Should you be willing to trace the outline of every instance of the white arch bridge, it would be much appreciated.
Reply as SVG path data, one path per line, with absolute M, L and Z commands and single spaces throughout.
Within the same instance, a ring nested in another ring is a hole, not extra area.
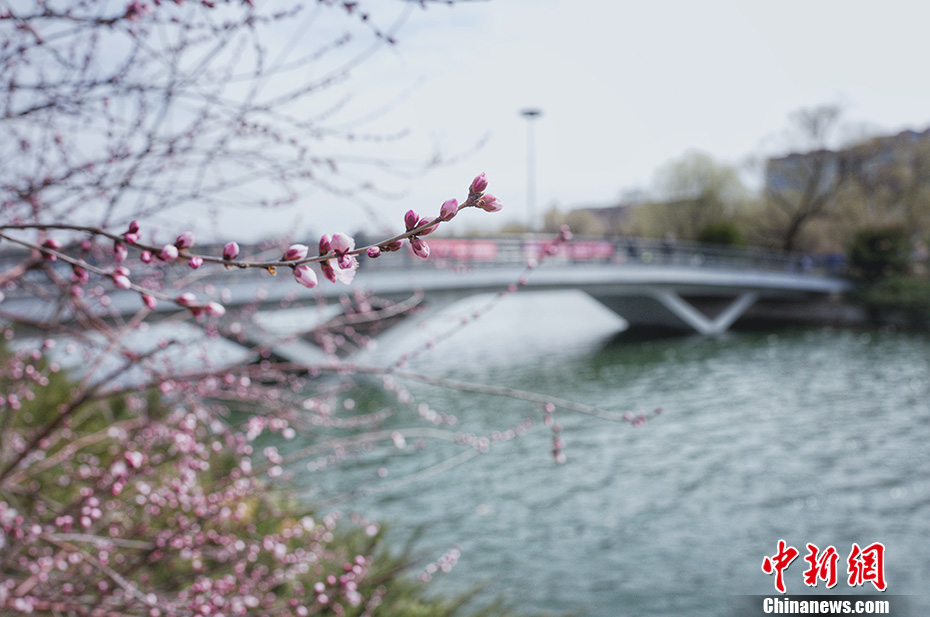
M 376 260 L 364 259 L 353 284 L 385 299 L 401 300 L 420 290 L 429 304 L 443 304 L 474 294 L 501 291 L 524 279 L 523 291 L 580 290 L 621 316 L 632 329 L 664 330 L 719 335 L 738 322 L 772 323 L 781 322 L 833 323 L 856 320 L 855 311 L 838 300 L 853 284 L 837 274 L 842 264 L 834 258 L 816 260 L 800 255 L 752 249 L 739 249 L 635 239 L 573 241 L 561 246 L 537 268 L 526 269 L 527 259 L 537 259 L 547 247 L 545 241 L 525 238 L 487 239 L 428 239 L 432 252 L 428 261 L 408 255 L 388 255 Z M 248 302 L 254 288 L 243 281 L 230 289 L 231 305 Z M 313 292 L 332 298 L 346 293 L 347 287 L 323 282 Z M 265 300 L 275 301 L 274 293 Z
M 381 299 L 400 301 L 420 291 L 428 304 L 441 305 L 473 294 L 502 291 L 524 279 L 522 290 L 580 290 L 621 316 L 632 329 L 657 329 L 713 335 L 721 334 L 739 322 L 790 322 L 837 323 L 861 321 L 860 312 L 837 300 L 853 285 L 839 274 L 842 262 L 756 249 L 741 249 L 637 239 L 575 240 L 557 246 L 553 253 L 543 257 L 550 241 L 531 236 L 490 239 L 427 238 L 432 252 L 427 261 L 408 253 L 390 254 L 376 260 L 364 258 L 352 287 L 324 282 L 311 291 L 292 282 L 284 271 L 274 280 L 262 271 L 220 273 L 201 280 L 224 290 L 222 302 L 230 308 L 258 303 L 271 311 L 283 303 L 312 306 L 321 298 L 337 298 L 356 288 L 368 290 Z M 3 304 L 4 311 L 35 318 L 55 309 L 29 298 L 8 297 Z M 135 292 L 114 293 L 108 313 L 133 314 L 140 306 Z M 339 302 L 331 305 L 313 320 L 316 327 L 340 316 Z M 177 312 L 178 307 L 164 301 L 158 305 L 157 313 Z M 527 269 L 527 261 L 540 261 L 539 268 Z

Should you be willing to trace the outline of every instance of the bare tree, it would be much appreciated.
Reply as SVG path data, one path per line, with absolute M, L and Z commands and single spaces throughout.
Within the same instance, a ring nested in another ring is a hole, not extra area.
M 801 234 L 810 223 L 827 216 L 845 175 L 839 156 L 827 146 L 841 115 L 839 106 L 828 105 L 802 109 L 792 113 L 791 120 L 799 145 L 806 151 L 769 160 L 766 166 L 765 195 L 770 217 L 766 232 L 784 250 L 789 251 L 797 249 Z

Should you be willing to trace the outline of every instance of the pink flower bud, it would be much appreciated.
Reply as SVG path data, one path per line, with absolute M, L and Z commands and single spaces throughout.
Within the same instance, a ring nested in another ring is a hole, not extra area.
M 307 256 L 309 249 L 306 245 L 300 244 L 293 244 L 286 250 L 282 259 L 285 261 L 296 261 L 304 259 Z
M 331 282 L 335 283 L 337 279 L 335 272 L 330 262 L 331 261 L 325 261 L 320 264 L 323 275 Z
M 323 234 L 320 239 L 319 246 L 319 254 L 322 255 L 328 254 L 332 250 L 331 245 L 331 236 L 328 234 Z
M 412 209 L 407 211 L 404 218 L 406 230 L 409 231 L 416 227 L 420 219 L 419 215 Z
M 53 250 L 57 250 L 61 248 L 61 243 L 54 239 L 46 239 L 42 244 L 43 247 L 48 248 Z M 54 255 L 48 253 L 44 253 L 43 256 L 45 260 L 50 261 L 56 261 L 57 257 Z
M 115 286 L 121 289 L 130 289 L 131 285 L 129 278 L 121 274 L 117 274 L 112 277 L 114 282 Z
M 169 244 L 165 244 L 162 248 L 158 254 L 158 258 L 163 261 L 169 262 L 173 261 L 177 259 L 179 254 L 177 246 Z
M 128 255 L 128 251 L 125 245 L 119 242 L 114 243 L 113 251 L 114 257 L 117 262 L 120 263 L 124 262 Z
M 194 241 L 194 235 L 191 231 L 186 231 L 178 236 L 175 242 L 175 246 L 179 249 L 185 249 L 189 248 L 193 245 Z
M 355 246 L 355 242 L 354 239 L 347 235 L 342 233 L 335 233 L 332 237 L 331 245 L 333 250 L 337 253 L 346 253 L 353 250 Z
M 149 310 L 154 310 L 157 304 L 157 301 L 155 297 L 149 294 L 143 294 L 142 297 L 143 302 Z
M 140 255 L 140 260 L 144 263 L 151 263 L 153 260 L 153 256 L 151 252 L 147 250 L 143 250 Z
M 202 258 L 198 256 L 194 256 L 189 259 L 188 264 L 191 269 L 197 269 L 202 266 L 203 262 Z
M 484 194 L 478 202 L 477 207 L 478 207 L 488 212 L 496 212 L 502 210 L 502 204 L 498 198 L 490 194 Z
M 138 221 L 134 220 L 130 222 L 128 228 L 127 233 L 138 234 L 140 230 L 140 227 Z
M 196 297 L 193 293 L 189 292 L 184 292 L 175 298 L 175 303 L 181 306 L 186 307 L 192 307 L 196 305 L 197 301 Z
M 137 243 L 141 236 L 137 233 L 131 232 L 126 232 L 123 236 L 124 241 L 128 244 L 133 244 Z
M 86 284 L 89 279 L 89 275 L 85 269 L 79 266 L 73 266 L 72 282 L 82 284 Z
M 295 278 L 298 283 L 310 289 L 314 288 L 318 283 L 317 277 L 313 269 L 307 264 L 297 265 L 293 270 Z
M 122 275 L 128 277 L 129 277 L 130 273 L 129 269 L 124 266 L 119 266 L 114 269 L 113 274 L 116 275 Z
M 381 249 L 377 246 L 374 246 L 367 249 L 367 257 L 374 259 L 379 257 L 381 253 Z
M 487 189 L 488 183 L 484 171 L 477 176 L 473 180 L 470 186 L 470 192 L 475 193 L 482 193 Z
M 438 223 L 419 231 L 417 235 L 427 235 L 435 231 L 438 227 Z M 417 227 L 429 224 L 431 221 L 431 219 L 425 217 L 418 220 Z
M 457 214 L 458 208 L 458 203 L 456 199 L 450 199 L 442 204 L 439 217 L 444 221 L 449 221 Z
M 145 461 L 145 457 L 142 453 L 135 451 L 127 451 L 124 455 L 125 460 L 129 463 L 132 468 L 139 468 Z
M 223 260 L 231 260 L 236 258 L 239 254 L 239 247 L 236 242 L 232 241 L 225 244 L 223 251 Z
M 226 309 L 220 304 L 214 301 L 210 301 L 205 305 L 204 309 L 207 315 L 215 317 L 220 317 L 226 314 Z
M 403 240 L 396 240 L 394 241 L 383 245 L 383 250 L 390 252 L 398 251 L 403 245 Z
M 411 236 L 410 241 L 411 247 L 416 255 L 425 259 L 429 257 L 429 248 L 426 242 L 422 240 L 416 236 Z
M 350 267 L 345 268 L 341 267 L 334 269 L 334 274 L 337 281 L 347 285 L 351 284 L 355 276 L 358 264 L 354 257 L 350 257 Z
M 560 239 L 563 241 L 569 241 L 572 239 L 573 235 L 568 225 L 562 225 L 560 229 Z

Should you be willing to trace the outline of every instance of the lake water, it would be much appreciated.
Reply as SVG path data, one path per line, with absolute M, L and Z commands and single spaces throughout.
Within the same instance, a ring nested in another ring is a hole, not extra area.
M 734 594 L 775 594 L 774 578 L 761 572 L 763 557 L 774 555 L 780 538 L 801 552 L 784 574 L 789 593 L 876 593 L 871 584 L 851 588 L 846 581 L 846 559 L 853 544 L 883 543 L 887 594 L 908 594 L 915 614 L 930 614 L 930 551 L 930 337 L 921 334 L 823 328 L 759 333 L 732 333 L 714 340 L 689 337 L 650 341 L 616 339 L 617 318 L 578 294 L 517 294 L 408 364 L 411 371 L 550 394 L 616 411 L 649 412 L 660 405 L 664 412 L 641 428 L 557 410 L 568 462 L 556 465 L 550 452 L 552 432 L 543 425 L 537 404 L 404 382 L 415 400 L 428 400 L 437 412 L 456 415 L 457 429 L 487 435 L 533 417 L 536 425 L 520 438 L 493 444 L 488 452 L 443 472 L 407 482 L 408 475 L 463 451 L 460 445 L 428 442 L 421 448 L 378 450 L 346 462 L 338 472 L 296 474 L 311 499 L 321 499 L 361 485 L 380 487 L 339 507 L 390 523 L 390 536 L 399 544 L 421 527 L 418 551 L 429 560 L 457 545 L 462 555 L 452 572 L 434 577 L 437 592 L 482 587 L 482 598 L 502 597 L 523 612 L 570 612 L 591 617 L 622 615 L 721 615 Z M 420 329 L 385 333 L 372 360 L 383 362 L 483 307 L 488 298 L 475 298 L 426 319 Z M 831 590 L 806 588 L 803 581 L 805 544 L 837 547 L 839 584 Z M 387 422 L 389 427 L 417 425 L 415 407 L 409 406 Z M 362 410 L 387 404 L 363 390 L 355 395 Z

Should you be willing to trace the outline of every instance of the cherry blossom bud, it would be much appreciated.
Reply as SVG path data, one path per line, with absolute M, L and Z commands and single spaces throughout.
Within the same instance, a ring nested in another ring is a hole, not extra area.
M 330 262 L 331 261 L 325 261 L 320 264 L 321 270 L 326 278 L 331 282 L 335 283 L 337 279 L 335 272 Z
M 138 234 L 140 230 L 140 227 L 138 221 L 134 220 L 130 222 L 128 228 L 127 233 Z
M 178 236 L 175 242 L 175 246 L 179 249 L 186 249 L 191 247 L 194 243 L 194 235 L 191 231 L 186 231 Z
M 568 225 L 562 225 L 560 229 L 560 239 L 563 241 L 568 241 L 572 239 L 573 235 Z
M 140 260 L 144 263 L 151 263 L 153 260 L 153 256 L 151 252 L 147 250 L 143 250 L 140 255 Z
M 46 239 L 42 244 L 43 247 L 55 250 L 61 249 L 61 243 L 54 239 Z M 45 260 L 50 261 L 56 261 L 57 257 L 54 255 L 48 253 L 44 253 L 43 256 Z
M 435 231 L 438 227 L 438 223 L 419 231 L 417 235 L 427 235 Z M 418 220 L 417 227 L 429 224 L 431 221 L 431 219 L 425 217 Z
M 416 227 L 420 219 L 419 215 L 412 209 L 407 211 L 404 218 L 406 230 L 409 231 Z
M 158 254 L 158 258 L 163 261 L 170 262 L 176 260 L 178 257 L 178 248 L 176 245 L 166 244 L 162 248 Z
M 300 244 L 293 244 L 286 250 L 282 259 L 285 261 L 296 261 L 304 259 L 307 256 L 309 249 L 306 245 Z
M 354 256 L 348 258 L 348 267 L 341 266 L 337 269 L 333 270 L 337 281 L 347 285 L 351 284 L 355 276 L 358 264 Z
M 496 212 L 502 210 L 502 204 L 498 198 L 490 194 L 484 194 L 478 202 L 477 207 L 478 207 L 488 212 Z
M 141 236 L 137 233 L 130 232 L 126 232 L 123 236 L 124 241 L 128 244 L 133 244 L 137 243 Z
M 331 236 L 328 234 L 323 234 L 320 239 L 319 246 L 319 254 L 322 255 L 328 254 L 332 250 L 331 245 Z
M 309 289 L 314 288 L 318 283 L 317 277 L 313 269 L 307 264 L 297 265 L 293 270 L 296 281 Z
M 456 199 L 450 199 L 442 204 L 439 217 L 444 221 L 449 221 L 457 214 L 458 208 L 458 203 Z
M 411 236 L 410 241 L 411 247 L 416 255 L 425 259 L 429 257 L 429 248 L 426 242 L 422 240 L 416 236 Z
M 175 298 L 175 303 L 181 306 L 186 307 L 192 307 L 196 305 L 197 301 L 196 297 L 193 293 L 189 292 L 184 292 Z
M 239 247 L 237 243 L 232 241 L 224 245 L 223 254 L 223 260 L 232 260 L 236 258 L 239 254 Z
M 377 246 L 374 246 L 367 249 L 367 257 L 374 259 L 379 257 L 381 253 L 381 249 Z
M 124 266 L 117 266 L 113 271 L 113 275 L 120 275 L 124 276 L 129 277 L 130 273 L 129 269 Z
M 142 453 L 135 451 L 127 451 L 124 455 L 125 460 L 127 461 L 132 468 L 139 468 L 145 461 L 145 457 Z
M 484 171 L 477 176 L 473 180 L 470 186 L 470 193 L 482 193 L 487 189 L 488 183 Z
M 194 256 L 189 259 L 188 264 L 191 269 L 197 269 L 202 266 L 203 262 L 202 258 L 198 256 Z
M 155 297 L 149 294 L 143 294 L 142 297 L 143 302 L 149 310 L 154 310 L 157 304 L 157 301 Z
M 342 233 L 333 234 L 331 242 L 332 250 L 338 253 L 346 253 L 353 250 L 355 247 L 355 243 L 354 239 L 347 235 Z
M 396 240 L 383 245 L 383 250 L 390 252 L 398 251 L 403 245 L 403 240 Z
M 205 305 L 204 309 L 207 315 L 215 317 L 220 317 L 226 314 L 226 309 L 220 304 L 214 301 L 210 301 Z
M 114 259 L 119 263 L 124 262 L 128 255 L 128 251 L 125 245 L 119 242 L 114 243 L 113 251 Z
M 121 274 L 117 274 L 112 277 L 114 282 L 115 286 L 121 289 L 130 289 L 131 285 L 129 278 Z
M 73 266 L 72 282 L 82 284 L 86 284 L 89 279 L 89 275 L 85 269 L 79 266 Z

